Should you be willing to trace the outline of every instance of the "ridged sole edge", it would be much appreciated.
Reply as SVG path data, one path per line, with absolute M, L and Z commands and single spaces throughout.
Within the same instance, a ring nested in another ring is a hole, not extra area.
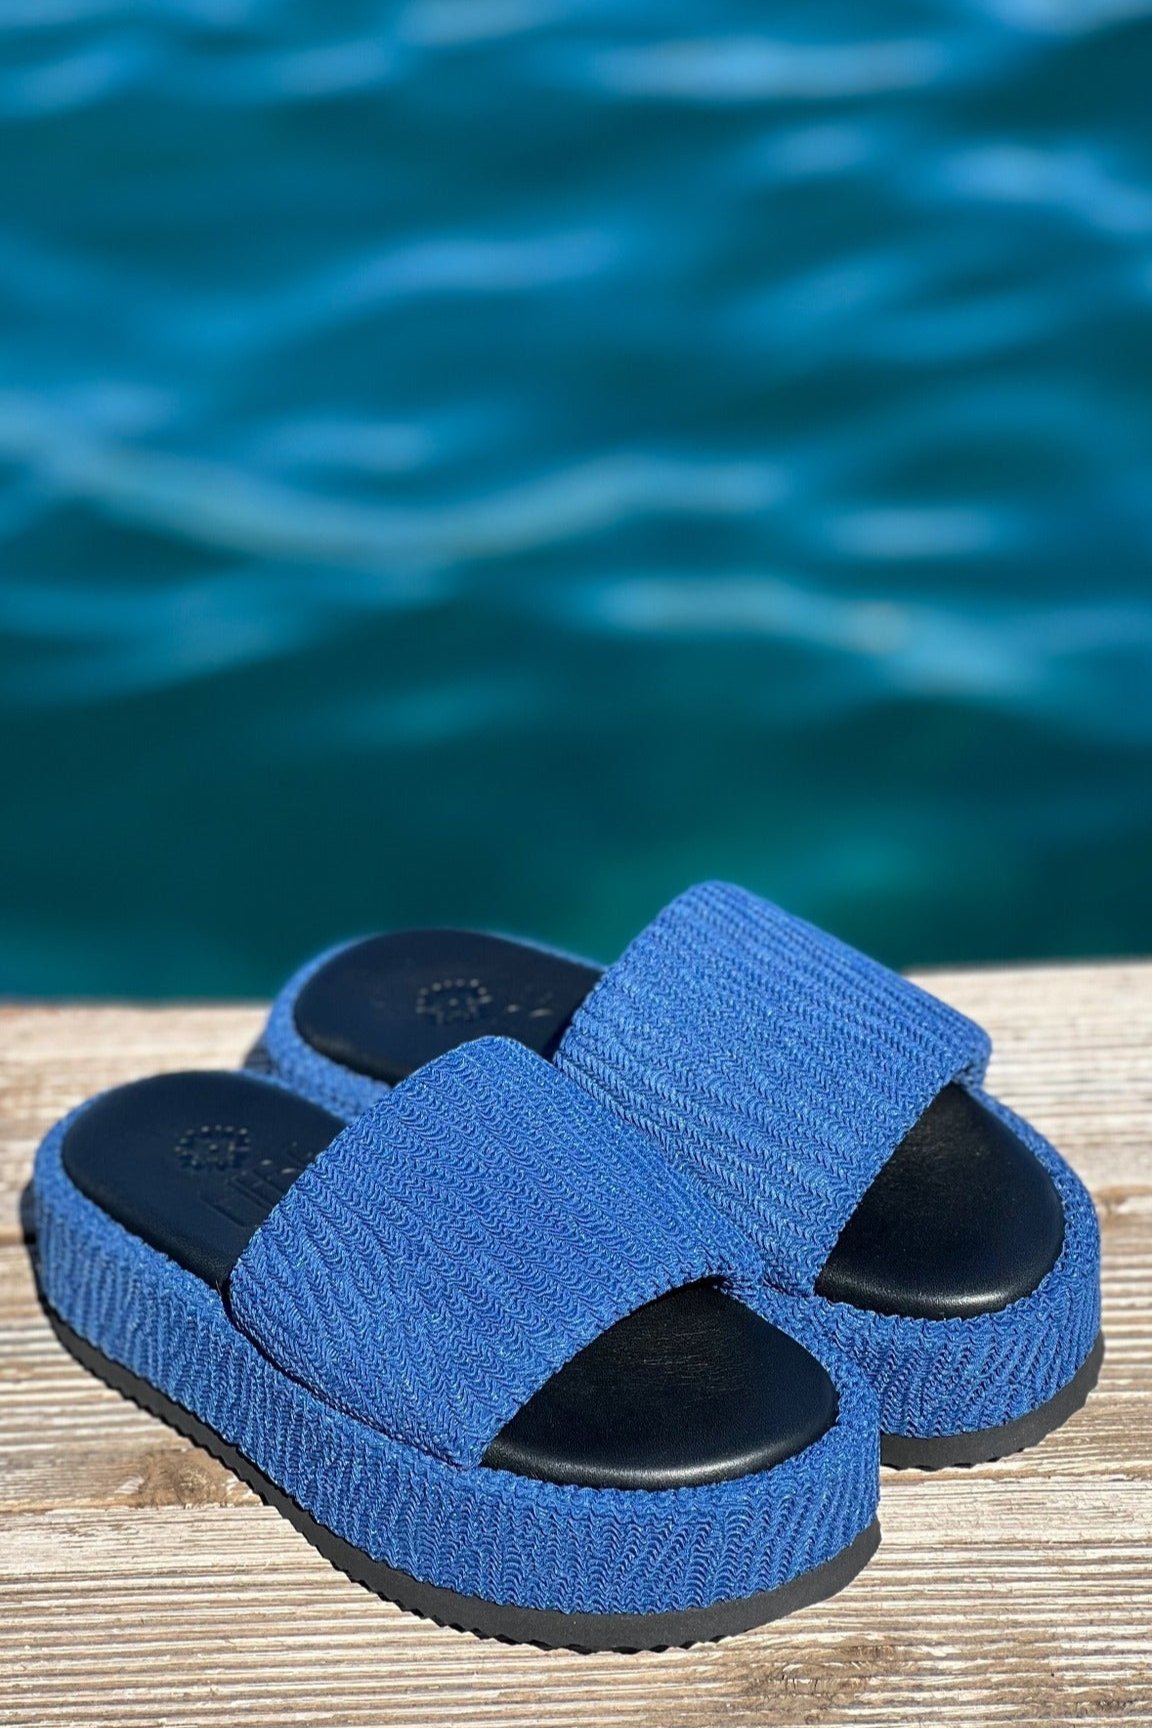
M 927 1438 L 889 1434 L 881 1434 L 880 1463 L 896 1468 L 940 1469 L 950 1467 L 965 1467 L 996 1460 L 1031 1447 L 1066 1422 L 1085 1402 L 1097 1381 L 1105 1353 L 1104 1338 L 1101 1332 L 1080 1369 L 1061 1390 L 1039 1407 L 1004 1425 L 965 1433 Z
M 449 1628 L 508 1642 L 592 1652 L 636 1653 L 717 1640 L 780 1618 L 832 1596 L 850 1582 L 874 1554 L 881 1538 L 876 1519 L 847 1547 L 818 1566 L 772 1590 L 707 1606 L 649 1614 L 572 1613 L 491 1602 L 422 1581 L 373 1558 L 322 1525 L 247 1458 L 191 1413 L 146 1381 L 106 1356 L 69 1327 L 40 1293 L 40 1301 L 58 1339 L 75 1359 L 104 1382 L 215 1456 L 281 1515 L 335 1567 L 357 1583 L 403 1609 Z

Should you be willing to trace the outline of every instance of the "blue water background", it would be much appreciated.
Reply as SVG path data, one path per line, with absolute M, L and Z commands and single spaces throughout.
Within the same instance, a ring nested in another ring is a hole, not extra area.
M 481 922 L 608 957 L 667 896 L 705 874 L 739 878 L 901 964 L 1152 950 L 1152 6 L 1129 0 L 650 5 L 621 0 L 427 0 L 395 6 L 258 5 L 244 0 L 0 0 L 0 988 L 22 993 L 264 993 L 305 952 L 346 932 L 412 922 Z

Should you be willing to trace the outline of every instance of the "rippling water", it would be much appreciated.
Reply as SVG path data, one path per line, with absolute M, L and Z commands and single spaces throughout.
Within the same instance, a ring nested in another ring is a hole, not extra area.
M 341 933 L 406 921 L 483 921 L 608 956 L 663 899 L 702 874 L 741 878 L 900 963 L 1152 949 L 1152 5 L 1118 0 L 642 6 L 622 0 L 428 0 L 388 7 L 253 4 L 246 0 L 0 0 L 0 671 L 3 707 L 0 986 L 22 991 L 179 993 L 268 991 L 294 958 Z

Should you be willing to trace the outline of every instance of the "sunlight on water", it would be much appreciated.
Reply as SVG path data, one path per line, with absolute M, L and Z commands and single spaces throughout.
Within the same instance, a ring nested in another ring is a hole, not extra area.
M 0 703 L 3 707 L 0 989 L 164 993 L 268 991 L 294 959 L 347 931 L 409 921 L 482 922 L 604 956 L 691 878 L 736 876 L 899 962 L 1125 951 L 1152 947 L 1152 187 L 1152 5 L 1115 0 L 809 8 L 678 10 L 675 21 L 631 0 L 443 0 L 274 14 L 254 0 L 0 0 Z

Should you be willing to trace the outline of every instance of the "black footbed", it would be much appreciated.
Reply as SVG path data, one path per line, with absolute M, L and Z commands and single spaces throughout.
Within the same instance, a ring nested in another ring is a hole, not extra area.
M 552 1376 L 490 1444 L 484 1463 L 543 1480 L 592 1486 L 644 1489 L 684 1487 L 764 1470 L 803 1449 L 834 1425 L 837 1414 L 836 1392 L 826 1372 L 802 1347 L 711 1283 L 676 1289 L 619 1321 Z M 243 1073 L 188 1073 L 159 1076 L 117 1089 L 94 1101 L 68 1128 L 61 1156 L 74 1184 L 122 1225 L 208 1283 L 226 1292 L 228 1275 L 249 1240 L 297 1175 L 331 1142 L 343 1125 L 323 1110 Z
M 433 1058 L 475 1038 L 496 1035 L 514 1038 L 542 1055 L 551 1056 L 574 1012 L 601 975 L 594 967 L 505 938 L 462 930 L 422 930 L 371 937 L 338 953 L 312 976 L 300 992 L 295 1007 L 296 1025 L 307 1042 L 333 1061 L 393 1085 Z
M 949 1085 L 938 1095 L 877 1175 L 842 1232 L 816 1283 L 817 1294 L 879 1313 L 931 1318 L 968 1317 L 1001 1309 L 1031 1293 L 1055 1263 L 1062 1249 L 1064 1225 L 1061 1201 L 1046 1171 L 1017 1135 L 960 1085 Z
M 1003 1308 L 1034 1290 L 1059 1257 L 1063 1240 L 1063 1213 L 1057 1192 L 1042 1166 L 1011 1130 L 959 1085 L 947 1086 L 906 1136 L 858 1205 L 819 1275 L 818 1293 L 872 1311 L 935 1319 L 970 1316 Z M 302 989 L 295 1007 L 296 1029 L 317 1051 L 358 1072 L 393 1084 L 455 1044 L 492 1033 L 515 1037 L 547 1057 L 555 1051 L 575 1011 L 601 974 L 596 968 L 508 939 L 468 931 L 432 930 L 377 936 L 349 947 L 320 968 Z

